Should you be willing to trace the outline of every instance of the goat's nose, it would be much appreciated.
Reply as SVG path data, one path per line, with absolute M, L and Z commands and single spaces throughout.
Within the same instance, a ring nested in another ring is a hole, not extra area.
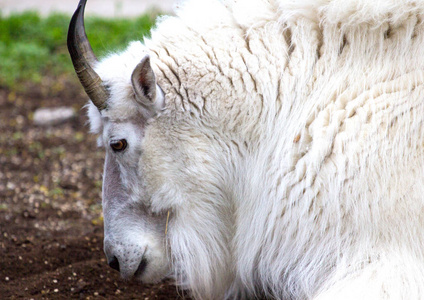
M 118 272 L 120 271 L 119 262 L 117 258 L 115 257 L 117 256 L 113 256 L 113 257 L 108 263 L 110 267 L 118 271 Z

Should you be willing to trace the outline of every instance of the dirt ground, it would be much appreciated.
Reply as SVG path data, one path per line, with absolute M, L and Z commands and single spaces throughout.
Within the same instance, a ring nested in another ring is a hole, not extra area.
M 101 184 L 104 153 L 96 148 L 95 137 L 89 134 L 85 112 L 82 108 L 87 99 L 78 85 L 55 79 L 55 84 L 47 82 L 25 93 L 15 93 L 0 88 L 0 299 L 7 299 L 147 299 L 189 299 L 185 295 L 169 282 L 152 285 L 143 285 L 137 282 L 125 282 L 120 279 L 118 272 L 108 267 L 102 250 L 103 230 L 103 220 L 101 214 Z M 58 107 L 71 105 L 77 112 L 77 116 L 70 121 L 51 127 L 36 127 L 33 121 L 33 112 L 40 107 Z

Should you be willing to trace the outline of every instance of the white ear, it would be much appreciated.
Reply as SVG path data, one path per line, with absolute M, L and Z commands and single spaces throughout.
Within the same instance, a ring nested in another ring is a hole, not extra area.
M 90 101 L 89 102 L 86 106 L 87 108 L 87 113 L 89 121 L 90 127 L 90 132 L 95 134 L 99 134 L 102 132 L 103 128 L 103 124 L 101 118 L 101 114 L 98 108 Z
M 147 54 L 136 67 L 133 72 L 131 78 L 132 85 L 136 98 L 141 105 L 150 112 L 154 114 L 159 110 L 163 108 L 164 104 L 164 96 L 162 91 L 156 83 L 156 78 L 150 64 L 150 58 Z

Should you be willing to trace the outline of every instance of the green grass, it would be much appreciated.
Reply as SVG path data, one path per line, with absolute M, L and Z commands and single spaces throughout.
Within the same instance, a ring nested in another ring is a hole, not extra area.
M 60 76 L 73 76 L 73 67 L 67 50 L 66 41 L 67 30 L 71 16 L 60 14 L 53 14 L 47 17 L 41 17 L 32 11 L 8 16 L 0 15 L 0 86 L 19 91 L 30 83 L 39 83 L 47 76 L 53 77 Z M 112 51 L 122 50 L 132 40 L 142 40 L 143 36 L 148 35 L 157 14 L 146 14 L 134 19 L 112 19 L 93 17 L 85 18 L 87 34 L 96 55 L 100 57 Z

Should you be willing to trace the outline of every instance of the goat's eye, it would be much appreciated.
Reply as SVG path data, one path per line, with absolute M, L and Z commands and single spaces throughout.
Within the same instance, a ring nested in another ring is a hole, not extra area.
M 117 152 L 125 150 L 127 146 L 127 141 L 124 139 L 120 139 L 122 140 L 112 141 L 111 141 L 110 145 L 113 150 L 113 151 Z

